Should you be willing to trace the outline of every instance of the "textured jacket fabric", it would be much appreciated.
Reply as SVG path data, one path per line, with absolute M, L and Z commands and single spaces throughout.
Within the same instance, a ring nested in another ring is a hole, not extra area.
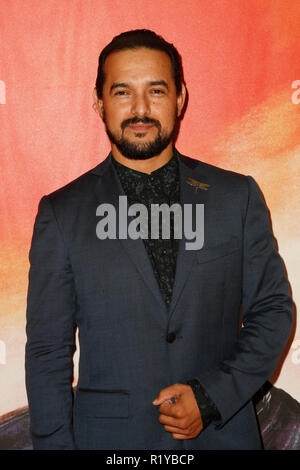
M 124 194 L 113 165 L 111 154 L 95 168 L 64 187 L 42 198 L 38 209 L 30 253 L 30 264 L 27 316 L 26 379 L 33 445 L 35 449 L 149 449 L 153 450 L 260 449 L 261 445 L 254 409 L 251 398 L 273 372 L 289 335 L 292 322 L 292 302 L 282 260 L 276 250 L 276 243 L 271 231 L 268 212 L 260 190 L 252 177 L 224 170 L 184 156 L 175 151 L 179 162 L 181 205 L 204 204 L 204 244 L 201 249 L 187 250 L 184 230 L 179 246 L 174 287 L 168 312 L 142 239 L 100 239 L 96 236 L 97 208 L 102 202 L 112 204 L 116 209 L 117 226 L 119 196 Z M 174 440 L 158 421 L 159 411 L 152 403 L 161 389 L 176 383 L 185 383 L 192 377 L 197 378 L 218 408 L 222 419 L 210 425 L 193 440 Z M 74 332 L 78 327 L 80 350 L 79 373 L 76 396 L 72 392 L 72 356 L 75 346 Z M 208 185 L 206 190 L 189 185 L 190 178 Z

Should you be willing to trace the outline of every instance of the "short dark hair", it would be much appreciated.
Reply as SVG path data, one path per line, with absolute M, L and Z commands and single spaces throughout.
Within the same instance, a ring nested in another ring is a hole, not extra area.
M 102 98 L 103 94 L 103 87 L 105 79 L 104 66 L 106 58 L 112 53 L 118 51 L 129 49 L 135 49 L 143 47 L 150 49 L 160 50 L 166 53 L 170 58 L 172 66 L 172 72 L 176 88 L 177 95 L 180 95 L 182 84 L 184 81 L 181 57 L 174 45 L 168 42 L 151 30 L 143 29 L 137 29 L 124 32 L 114 37 L 110 43 L 103 49 L 99 56 L 97 78 L 95 83 L 98 98 Z

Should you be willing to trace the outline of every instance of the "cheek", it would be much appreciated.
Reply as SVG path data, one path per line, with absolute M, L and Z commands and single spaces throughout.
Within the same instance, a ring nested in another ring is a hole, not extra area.
M 176 112 L 172 109 L 168 109 L 167 111 L 162 114 L 161 121 L 162 127 L 168 128 L 169 129 L 173 128 L 176 118 Z
M 121 122 L 124 120 L 123 113 L 120 112 L 120 109 L 115 109 L 111 107 L 107 108 L 105 108 L 105 119 L 106 123 L 109 128 L 120 129 Z
M 134 113 L 133 112 L 132 107 L 129 101 L 127 102 L 123 102 L 111 108 L 111 112 L 113 116 L 114 116 L 120 121 L 122 121 L 129 118 L 132 118 Z

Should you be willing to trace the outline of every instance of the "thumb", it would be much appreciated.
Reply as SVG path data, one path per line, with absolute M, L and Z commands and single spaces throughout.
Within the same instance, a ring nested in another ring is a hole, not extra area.
M 171 386 L 161 390 L 158 395 L 156 399 L 151 403 L 155 405 L 160 405 L 166 401 L 168 401 L 171 403 L 173 403 L 177 395 L 178 397 L 178 391 L 176 386 L 174 385 Z

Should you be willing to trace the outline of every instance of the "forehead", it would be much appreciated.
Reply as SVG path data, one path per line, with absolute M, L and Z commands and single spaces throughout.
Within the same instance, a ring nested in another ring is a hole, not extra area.
M 168 82 L 173 81 L 172 72 L 172 65 L 169 56 L 163 51 L 139 47 L 141 48 L 124 50 L 111 53 L 107 58 L 104 65 L 105 77 L 105 81 L 108 85 L 117 80 L 125 81 L 160 80 L 164 79 Z

